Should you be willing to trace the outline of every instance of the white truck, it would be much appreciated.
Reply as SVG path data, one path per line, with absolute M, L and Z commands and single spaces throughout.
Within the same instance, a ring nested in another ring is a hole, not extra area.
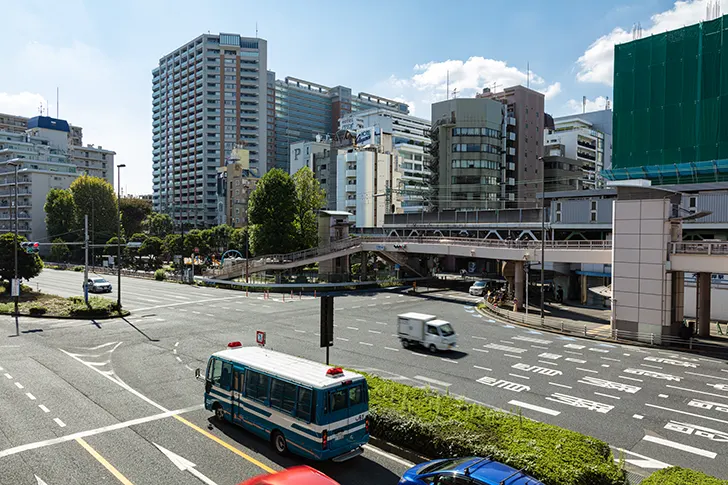
M 457 336 L 453 328 L 449 322 L 437 319 L 437 316 L 413 312 L 398 315 L 398 333 L 401 343 L 404 348 L 408 348 L 415 345 L 420 345 L 435 353 L 438 351 L 451 350 L 456 346 Z

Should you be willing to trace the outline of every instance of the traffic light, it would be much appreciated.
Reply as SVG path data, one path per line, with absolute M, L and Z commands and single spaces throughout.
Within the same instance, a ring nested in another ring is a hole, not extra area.
M 31 254 L 37 254 L 39 251 L 39 243 L 37 242 L 21 242 L 21 247 L 26 253 Z

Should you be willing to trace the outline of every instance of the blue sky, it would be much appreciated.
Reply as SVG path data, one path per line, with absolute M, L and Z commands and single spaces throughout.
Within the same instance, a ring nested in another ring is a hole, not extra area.
M 0 111 L 34 117 L 42 102 L 55 117 L 57 85 L 60 89 L 60 117 L 84 128 L 84 141 L 117 151 L 117 163 L 127 164 L 121 183 L 130 194 L 151 193 L 151 72 L 161 56 L 204 32 L 233 32 L 254 37 L 257 22 L 259 36 L 268 40 L 268 67 L 280 77 L 293 76 L 328 85 L 341 85 L 409 102 L 415 115 L 429 119 L 429 104 L 445 97 L 446 72 L 450 72 L 451 88 L 457 88 L 460 96 L 471 96 L 487 84 L 501 87 L 527 83 L 527 65 L 531 68 L 531 87 L 547 94 L 547 113 L 563 115 L 581 111 L 582 96 L 588 96 L 588 109 L 601 109 L 611 93 L 613 44 L 631 40 L 630 28 L 639 21 L 646 36 L 699 21 L 705 18 L 707 0 L 653 0 L 602 2 L 570 0 L 538 1 L 455 0 L 451 2 L 428 0 L 369 0 L 365 2 L 280 1 L 154 1 L 127 0 L 123 2 L 26 0 L 22 2 L 4 1 L 0 9 L 3 13 L 3 49 L 0 57 L 3 73 L 0 83 Z M 723 12 L 728 13 L 728 0 L 721 0 Z

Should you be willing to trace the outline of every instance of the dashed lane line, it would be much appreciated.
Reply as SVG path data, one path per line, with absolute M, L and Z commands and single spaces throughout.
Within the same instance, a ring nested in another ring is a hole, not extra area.
M 516 400 L 512 400 L 507 403 L 509 404 L 534 411 L 535 411 L 552 416 L 557 416 L 561 414 L 561 412 L 547 408 Z
M 603 393 L 597 392 L 595 390 L 594 394 L 597 395 L 614 399 L 619 400 L 621 400 L 621 397 L 611 395 Z
M 690 372 L 692 371 L 685 371 L 685 375 L 686 374 L 708 378 L 721 380 L 728 381 L 728 378 L 720 377 L 705 374 Z
M 577 366 L 576 370 L 578 370 L 586 372 L 598 374 L 600 372 L 598 371 L 582 368 L 578 368 Z
M 701 456 L 713 459 L 717 456 L 717 453 L 686 445 L 676 442 L 658 437 L 649 435 L 643 436 L 643 441 L 647 441 L 653 443 L 658 444 Z
M 14 384 L 16 384 L 14 385 L 20 389 L 24 389 L 24 386 L 20 383 L 16 381 Z
M 57 425 L 62 428 L 66 427 L 66 424 L 60 419 L 56 417 L 57 418 L 53 418 L 54 422 L 56 422 Z
M 370 333 L 376 334 L 380 334 L 382 333 L 381 331 L 371 330 L 371 329 L 367 331 Z
M 478 369 L 487 371 L 492 372 L 492 369 L 490 368 L 474 365 L 473 366 L 473 367 Z
M 26 396 L 31 400 L 36 400 L 36 397 L 32 394 L 30 392 L 26 392 Z
M 523 379 L 530 380 L 530 377 L 517 374 L 511 373 L 509 373 L 510 376 Z
M 645 402 L 645 406 L 664 410 L 686 415 L 699 418 L 717 422 L 725 424 L 728 424 L 728 421 L 710 417 L 688 412 L 670 408 L 651 404 Z
M 361 342 L 360 340 L 359 344 L 361 345 L 370 346 L 370 347 L 374 345 L 373 344 L 366 342 Z
M 388 347 L 383 347 L 387 350 L 394 351 L 394 352 L 398 352 L 401 350 L 399 349 Z
M 558 387 L 560 387 L 568 389 L 573 389 L 573 387 L 571 386 L 566 385 L 552 382 L 549 382 L 549 384 Z
M 41 404 L 39 404 L 38 407 L 45 413 L 50 413 L 50 411 L 45 405 Z M 1 456 L 1 451 L 0 454 Z

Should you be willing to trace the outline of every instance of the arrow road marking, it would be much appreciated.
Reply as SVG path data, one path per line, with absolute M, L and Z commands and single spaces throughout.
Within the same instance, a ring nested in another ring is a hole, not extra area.
M 196 465 L 188 460 L 178 455 L 155 443 L 153 443 L 179 470 L 188 472 L 199 480 L 207 485 L 217 485 L 216 483 L 202 474 L 202 473 L 195 469 Z
M 662 469 L 672 466 L 668 464 L 643 455 L 638 454 L 630 451 L 619 448 L 613 448 L 616 450 L 623 453 L 637 457 L 637 458 L 624 459 L 626 462 L 643 469 Z M 619 458 L 615 458 L 615 462 L 618 462 Z
M 37 481 L 37 485 L 47 485 L 47 483 L 41 479 L 41 478 L 36 475 L 34 475 Z

